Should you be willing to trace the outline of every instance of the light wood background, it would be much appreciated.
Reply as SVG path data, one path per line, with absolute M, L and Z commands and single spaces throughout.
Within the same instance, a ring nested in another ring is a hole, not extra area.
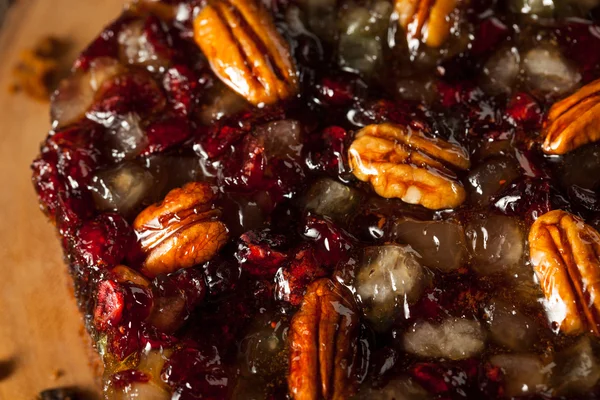
M 40 36 L 50 34 L 68 38 L 74 42 L 73 56 L 100 31 L 101 27 L 117 16 L 123 6 L 124 0 L 16 0 L 0 28 L 0 400 L 32 400 L 41 390 L 52 387 L 73 385 L 96 392 L 95 379 L 89 364 L 89 351 L 82 338 L 82 322 L 69 291 L 70 284 L 54 229 L 40 212 L 30 179 L 31 175 L 29 166 L 49 128 L 48 104 L 38 103 L 21 94 L 11 95 L 6 92 L 10 82 L 10 71 L 22 49 L 33 45 Z

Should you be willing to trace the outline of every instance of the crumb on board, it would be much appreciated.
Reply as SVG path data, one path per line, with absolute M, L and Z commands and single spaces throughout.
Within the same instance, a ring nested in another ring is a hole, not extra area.
M 53 91 L 56 87 L 61 77 L 63 70 L 63 59 L 68 49 L 68 45 L 67 41 L 51 36 L 45 36 L 40 39 L 32 48 L 26 49 L 21 52 L 19 59 L 12 71 L 12 82 L 9 88 L 10 92 L 23 92 L 32 98 L 41 101 L 48 101 Z
M 65 375 L 65 371 L 61 369 L 55 369 L 52 374 L 52 376 L 53 380 L 57 381 Z

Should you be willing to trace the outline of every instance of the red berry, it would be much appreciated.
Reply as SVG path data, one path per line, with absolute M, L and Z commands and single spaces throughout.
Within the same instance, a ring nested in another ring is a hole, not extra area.
M 98 287 L 96 299 L 96 305 L 94 311 L 94 326 L 100 331 L 105 331 L 111 327 L 116 327 L 122 319 L 125 303 L 125 297 L 121 287 L 116 282 L 107 280 L 100 283 Z
M 173 108 L 179 115 L 186 116 L 191 114 L 198 93 L 196 92 L 199 85 L 198 80 L 193 71 L 184 65 L 179 64 L 172 67 L 167 70 L 163 78 L 163 86 L 167 93 L 167 97 L 169 102 Z
M 284 252 L 278 251 L 284 243 L 285 237 L 278 235 L 272 235 L 268 230 L 259 232 L 251 231 L 246 233 L 241 236 L 235 256 L 243 269 L 252 275 L 266 278 L 273 277 L 281 265 L 287 260 L 288 256 Z
M 148 145 L 146 149 L 142 151 L 141 155 L 147 155 L 164 151 L 178 144 L 183 142 L 191 136 L 191 133 L 188 121 L 180 117 L 166 117 L 150 124 L 146 130 Z
M 100 215 L 93 220 L 86 222 L 78 231 L 74 250 L 81 263 L 93 269 L 111 268 L 121 263 L 127 254 L 131 245 L 134 241 L 132 229 L 128 224 L 120 215 L 112 213 L 106 213 Z

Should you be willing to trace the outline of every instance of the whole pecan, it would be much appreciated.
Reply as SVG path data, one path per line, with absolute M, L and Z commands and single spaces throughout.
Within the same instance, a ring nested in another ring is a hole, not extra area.
M 593 331 L 597 336 L 600 332 L 600 236 L 597 231 L 575 216 L 562 210 L 555 210 L 547 213 L 537 219 L 531 228 L 529 236 L 531 262 L 546 298 L 545 306 L 550 320 L 559 326 L 560 330 L 567 334 L 575 334 L 585 331 Z
M 146 276 L 153 277 L 161 273 L 169 273 L 181 268 L 186 268 L 207 261 L 212 258 L 227 241 L 228 233 L 227 227 L 218 219 L 222 212 L 214 207 L 215 196 L 209 184 L 193 182 L 169 192 L 162 202 L 148 207 L 137 216 L 133 225 L 143 250 L 146 254 L 142 271 Z
M 323 278 L 309 285 L 300 309 L 292 319 L 289 336 L 290 344 L 290 370 L 288 378 L 289 391 L 294 399 L 299 400 L 335 399 L 339 400 L 349 398 L 355 391 L 356 381 L 353 377 L 356 363 L 359 320 L 355 304 L 351 293 L 339 283 Z
M 570 96 L 554 104 L 551 108 L 543 129 L 544 142 L 542 146 L 543 151 L 548 154 L 564 154 L 588 143 L 600 141 L 600 79 L 586 85 Z
M 375 125 L 369 125 L 358 132 L 349 150 L 349 158 L 353 174 L 361 181 L 370 182 L 376 193 L 385 198 L 399 198 L 410 204 L 419 204 L 430 209 L 452 208 L 461 204 L 466 198 L 465 189 L 449 166 L 459 169 L 468 169 L 470 165 L 468 153 L 461 147 L 438 138 L 428 137 L 421 131 L 390 123 Z
M 207 5 L 202 9 L 194 21 L 194 39 L 208 59 L 215 74 L 225 83 L 253 104 L 270 103 L 295 95 L 298 88 L 297 73 L 288 45 L 278 32 L 268 11 L 257 0 L 209 0 Z
M 395 0 L 395 8 L 400 26 L 405 30 L 409 44 L 413 40 L 424 41 L 426 45 L 433 48 L 440 47 L 449 37 L 452 25 L 450 15 L 457 7 L 459 0 Z

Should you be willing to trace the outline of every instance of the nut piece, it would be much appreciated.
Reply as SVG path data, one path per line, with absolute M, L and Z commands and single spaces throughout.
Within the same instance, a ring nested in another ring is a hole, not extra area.
M 309 286 L 300 309 L 292 319 L 289 336 L 290 344 L 290 371 L 288 379 L 289 390 L 294 400 L 347 399 L 354 393 L 356 383 L 352 376 L 356 358 L 359 320 L 355 304 L 350 292 L 340 284 L 324 278 L 314 282 Z
M 469 168 L 470 164 L 468 155 L 464 149 L 457 145 L 438 139 L 427 137 L 422 131 L 414 130 L 398 125 L 385 123 L 377 125 L 369 125 L 358 132 L 349 150 L 349 158 L 353 173 L 359 180 L 371 183 L 376 193 L 385 198 L 398 198 L 410 204 L 419 204 L 430 209 L 454 208 L 462 203 L 466 196 L 464 188 L 455 175 L 446 165 L 464 170 Z
M 137 216 L 133 225 L 143 250 L 147 255 L 142 271 L 147 277 L 153 277 L 162 273 L 168 273 L 207 261 L 213 257 L 227 241 L 228 231 L 225 225 L 217 219 L 221 216 L 220 210 L 214 208 L 214 194 L 210 186 L 204 183 L 193 182 L 169 192 L 162 202 L 148 207 Z
M 409 44 L 414 40 L 420 41 L 423 40 L 427 46 L 434 48 L 442 46 L 449 36 L 451 29 L 451 21 L 450 14 L 457 8 L 458 0 L 396 0 L 395 5 L 395 9 L 399 19 L 400 26 L 405 30 Z
M 209 0 L 208 5 L 202 9 L 194 21 L 194 39 L 208 59 L 215 74 L 225 83 L 254 105 L 273 103 L 294 95 L 298 89 L 297 74 L 288 45 L 278 32 L 267 10 L 257 0 Z
M 549 319 L 554 323 L 566 334 L 577 334 L 587 330 L 599 335 L 600 331 L 600 236 L 597 231 L 575 216 L 561 210 L 555 210 L 542 215 L 532 226 L 529 235 L 531 263 L 537 275 L 546 298 L 545 306 Z
M 588 143 L 600 141 L 600 80 L 596 80 L 583 87 L 570 96 L 554 104 L 551 108 L 544 126 L 543 134 L 545 138 L 542 148 L 546 154 L 564 154 Z

